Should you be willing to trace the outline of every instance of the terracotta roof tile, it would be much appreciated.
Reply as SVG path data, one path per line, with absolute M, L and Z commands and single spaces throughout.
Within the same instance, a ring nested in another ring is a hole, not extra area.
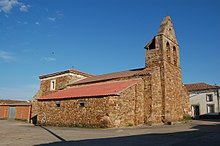
M 152 68 L 141 68 L 137 69 L 129 70 L 125 71 L 112 73 L 106 74 L 95 76 L 89 77 L 79 81 L 70 83 L 67 85 L 76 85 L 88 83 L 92 83 L 96 82 L 105 81 L 113 79 L 121 78 L 126 77 L 136 76 L 141 75 L 145 75 L 150 73 L 151 69 Z
M 12 104 L 17 103 L 26 102 L 24 101 L 12 100 L 0 99 L 0 105 L 8 104 Z
M 63 90 L 58 91 L 45 96 L 43 96 L 39 98 L 36 99 L 39 100 L 47 100 L 66 99 L 72 98 L 89 97 L 96 97 L 103 96 L 118 95 L 125 89 L 139 82 L 141 80 L 129 80 L 125 81 L 122 81 L 106 83 L 96 84 L 88 85 L 77 87 L 73 87 Z
M 219 86 L 215 86 L 204 83 L 195 83 L 193 84 L 184 84 L 188 91 L 196 91 L 201 90 L 216 89 L 220 89 L 220 87 Z
M 3 104 L 1 105 L 5 106 L 31 106 L 32 105 L 31 101 L 22 101 L 20 102 L 11 103 Z
M 59 72 L 51 73 L 52 74 L 47 74 L 39 76 L 39 79 L 41 79 L 55 76 L 60 75 L 67 73 L 73 73 L 87 77 L 89 77 L 93 76 L 93 75 L 83 72 L 76 70 L 70 69 L 72 70 L 67 70 Z

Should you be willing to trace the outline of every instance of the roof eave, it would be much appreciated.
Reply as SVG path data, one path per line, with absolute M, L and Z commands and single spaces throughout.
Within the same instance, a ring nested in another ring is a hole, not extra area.
M 84 96 L 70 97 L 66 97 L 58 98 L 60 97 L 48 98 L 37 98 L 38 101 L 44 101 L 59 100 L 66 100 L 73 99 L 88 98 L 98 98 L 112 96 L 120 96 L 120 94 L 119 93 L 115 93 L 113 94 L 99 95 L 88 96 Z

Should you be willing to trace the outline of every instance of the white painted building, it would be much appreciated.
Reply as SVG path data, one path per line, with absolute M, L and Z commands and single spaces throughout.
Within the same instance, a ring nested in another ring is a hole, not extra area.
M 192 116 L 193 118 L 197 118 L 204 115 L 206 116 L 211 115 L 218 115 L 220 111 L 219 102 L 220 86 L 215 86 L 204 83 L 196 83 L 194 84 L 185 84 L 185 85 L 188 90 L 190 94 L 190 101 L 192 112 Z

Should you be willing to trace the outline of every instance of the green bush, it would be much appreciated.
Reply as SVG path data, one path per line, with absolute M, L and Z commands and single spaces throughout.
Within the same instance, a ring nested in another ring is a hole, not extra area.
M 188 115 L 186 116 L 184 116 L 183 119 L 186 120 L 192 120 L 192 117 Z

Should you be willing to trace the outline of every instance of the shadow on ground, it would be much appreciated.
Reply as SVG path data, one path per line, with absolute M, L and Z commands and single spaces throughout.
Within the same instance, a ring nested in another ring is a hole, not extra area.
M 49 143 L 37 145 L 38 146 L 58 146 L 62 145 L 67 146 L 67 145 L 74 146 L 157 146 L 159 145 L 168 146 L 172 145 L 177 146 L 187 146 L 192 145 L 197 146 L 195 145 L 204 146 L 219 146 L 220 144 L 220 124 L 215 124 L 217 125 L 212 124 L 214 125 L 199 125 L 192 127 L 192 131 L 180 132 L 173 133 L 153 134 L 149 134 L 137 135 L 121 137 L 106 138 L 94 139 L 79 140 L 73 141 L 67 141 L 44 127 L 43 128 L 51 134 L 56 137 L 61 141 L 59 142 Z

